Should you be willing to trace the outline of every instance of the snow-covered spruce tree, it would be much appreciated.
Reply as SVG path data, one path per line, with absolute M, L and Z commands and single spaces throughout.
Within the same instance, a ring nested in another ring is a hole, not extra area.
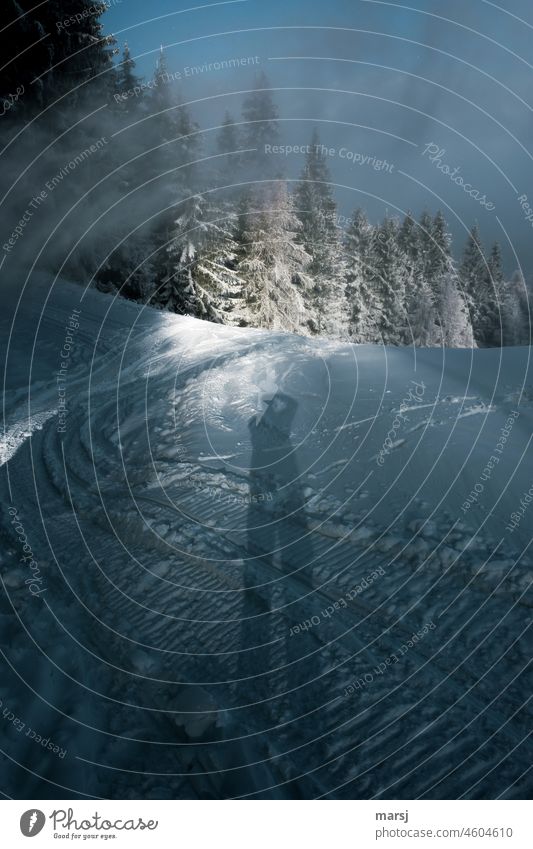
M 175 212 L 171 209 L 158 215 L 155 222 L 123 241 L 133 223 L 137 223 L 134 209 L 129 210 L 130 214 L 124 216 L 124 210 L 142 197 L 143 217 L 149 218 L 166 207 L 170 208 L 177 195 L 177 180 L 165 172 L 171 171 L 173 160 L 170 141 L 175 137 L 174 118 L 165 56 L 162 49 L 156 65 L 153 85 L 150 95 L 128 96 L 129 92 L 139 81 L 134 72 L 135 64 L 126 45 L 116 72 L 117 94 L 123 96 L 114 107 L 115 121 L 130 124 L 138 112 L 139 116 L 151 112 L 150 120 L 142 123 L 142 129 L 137 137 L 132 130 L 128 135 L 129 149 L 149 152 L 129 165 L 117 162 L 116 190 L 126 198 L 119 208 L 120 214 L 106 220 L 106 238 L 118 246 L 98 271 L 97 286 L 106 290 L 111 286 L 127 297 L 137 300 L 148 300 L 162 280 L 171 273 L 165 248 L 171 236 Z M 141 186 L 146 180 L 151 188 L 132 194 L 137 186 Z M 156 248 L 160 248 L 156 255 L 147 260 Z
M 215 141 L 215 152 L 218 156 L 211 168 L 214 183 L 225 188 L 217 196 L 217 202 L 220 209 L 230 214 L 234 214 L 242 188 L 239 184 L 244 180 L 245 172 L 245 162 L 243 161 L 241 135 L 232 115 L 226 111 L 224 119 Z
M 305 325 L 307 314 L 304 301 L 306 289 L 312 284 L 305 271 L 311 259 L 298 241 L 298 232 L 301 227 L 285 182 L 281 180 L 251 190 L 245 209 L 241 209 L 239 240 L 242 249 L 237 270 L 245 285 L 246 321 L 252 326 L 309 332 Z
M 250 254 L 250 230 L 254 228 L 250 218 L 254 206 L 253 191 L 246 187 L 231 197 L 216 195 L 212 202 L 212 208 L 215 221 L 209 242 L 209 248 L 204 261 L 212 280 L 212 286 L 206 285 L 206 289 L 213 293 L 214 302 L 223 319 L 224 323 L 237 326 L 249 326 L 252 320 L 247 299 L 247 282 L 243 277 L 241 265 Z
M 199 134 L 199 126 L 192 118 L 188 106 L 184 103 L 183 96 L 180 88 L 177 89 L 178 107 L 176 111 L 177 157 L 180 164 L 184 166 L 183 174 L 178 176 L 183 183 L 193 187 L 199 185 L 198 167 L 195 161 L 200 156 L 201 144 L 201 138 Z
M 53 20 L 52 33 L 53 58 L 51 63 L 54 68 L 46 85 L 52 86 L 55 94 L 70 92 L 64 103 L 69 106 L 86 104 L 87 100 L 102 96 L 110 102 L 116 89 L 115 72 L 113 58 L 117 51 L 115 47 L 116 41 L 112 35 L 104 35 L 100 17 L 106 10 L 105 4 L 86 0 L 71 0 L 66 14 L 64 1 L 52 0 L 47 5 L 47 16 Z M 58 30 L 57 22 L 63 22 L 67 18 L 68 22 Z
M 497 242 L 493 244 L 487 263 L 488 271 L 491 279 L 496 285 L 498 288 L 503 282 L 504 278 L 502 254 L 500 244 Z
M 221 126 L 216 138 L 216 149 L 218 154 L 231 154 L 238 150 L 240 146 L 239 134 L 237 126 L 233 117 L 227 110 Z
M 516 271 L 509 282 L 503 283 L 502 314 L 504 345 L 531 345 L 531 308 L 528 288 L 520 271 Z
M 193 161 L 198 151 L 197 125 L 193 122 L 187 107 L 183 102 L 181 91 L 173 82 L 173 77 L 169 70 L 165 53 L 161 47 L 155 70 L 149 104 L 151 117 L 148 126 L 152 145 L 157 148 L 155 156 L 156 171 L 160 173 L 168 170 L 174 172 L 177 167 Z M 183 183 L 190 178 L 178 172 L 168 176 L 166 182 L 169 186 L 169 191 L 173 193 L 175 185 Z
M 493 299 L 489 297 L 491 308 L 486 317 L 486 345 L 494 347 L 499 347 L 505 344 L 503 323 L 504 289 L 504 278 L 501 248 L 499 243 L 494 243 L 487 261 L 485 277 L 485 285 L 488 293 L 493 293 Z
M 160 119 L 159 128 L 167 130 L 165 138 L 170 136 L 174 124 L 168 112 L 172 107 L 172 103 L 170 83 L 172 79 L 169 70 L 166 55 L 163 46 L 161 45 L 154 70 L 153 79 L 151 90 L 152 104 L 152 112 L 157 113 Z M 160 123 L 164 120 L 170 122 L 166 124 Z
M 154 196 L 157 200 L 159 212 L 154 230 L 154 241 L 157 252 L 155 263 L 155 289 L 152 302 L 156 306 L 179 312 L 192 310 L 192 314 L 204 314 L 205 307 L 194 305 L 195 295 L 190 290 L 190 282 L 183 269 L 187 264 L 185 257 L 177 272 L 178 256 L 184 252 L 180 245 L 181 234 L 190 227 L 184 226 L 187 220 L 194 230 L 195 222 L 199 225 L 195 231 L 197 235 L 202 234 L 205 204 L 197 195 L 199 185 L 194 165 L 197 154 L 198 137 L 197 128 L 190 116 L 186 105 L 180 103 L 180 94 L 172 84 L 173 77 L 169 72 L 164 51 L 161 49 L 154 76 L 151 98 L 150 134 L 154 150 L 152 161 Z M 183 286 L 188 290 L 182 293 Z
M 374 282 L 381 307 L 378 324 L 381 339 L 384 344 L 395 345 L 402 345 L 409 341 L 409 335 L 405 302 L 405 292 L 406 278 L 402 252 L 399 243 L 399 227 L 398 222 L 387 215 L 375 232 L 372 248 L 372 263 Z
M 118 78 L 118 90 L 126 91 L 128 92 L 133 89 L 139 84 L 141 80 L 135 73 L 136 64 L 131 54 L 128 42 L 126 40 L 123 50 L 121 60 L 117 74 Z
M 213 308 L 223 323 L 238 326 L 246 326 L 250 323 L 245 293 L 246 287 L 239 270 L 239 263 L 245 253 L 244 232 L 247 225 L 245 221 L 248 208 L 248 194 L 243 192 L 240 198 L 235 194 L 231 200 L 217 192 L 205 194 L 203 203 L 204 217 L 208 216 L 209 224 L 195 271 L 195 280 L 208 297 Z
M 237 223 L 237 237 L 239 245 L 239 254 L 237 273 L 244 282 L 243 292 L 245 304 L 245 313 L 242 324 L 256 326 L 270 327 L 274 317 L 271 311 L 270 291 L 271 281 L 268 267 L 270 259 L 269 226 L 270 222 L 267 215 L 266 194 L 264 187 L 253 187 L 243 194 L 239 207 Z
M 407 315 L 407 332 L 406 341 L 420 347 L 436 345 L 436 316 L 434 292 L 425 267 L 429 266 L 430 242 L 431 231 L 427 231 L 416 223 L 411 213 L 408 211 L 398 231 L 398 244 L 403 257 L 405 288 L 405 307 Z M 425 228 L 430 226 L 430 219 L 423 218 Z
M 169 275 L 159 283 L 156 302 L 172 312 L 183 315 L 188 315 L 221 323 L 221 319 L 213 303 L 213 299 L 200 283 L 203 271 L 202 260 L 203 254 L 208 248 L 211 226 L 207 216 L 207 203 L 201 195 L 192 195 L 177 205 L 178 214 L 170 243 L 167 248 Z
M 456 270 L 451 251 L 451 238 L 446 220 L 440 209 L 433 220 L 433 249 L 430 254 L 431 258 L 428 269 L 429 281 L 437 309 L 437 323 L 440 329 L 439 344 L 449 348 L 471 348 L 476 346 L 466 295 L 462 288 L 462 282 Z
M 343 255 L 337 223 L 336 208 L 326 156 L 322 150 L 318 134 L 314 129 L 301 178 L 295 189 L 296 212 L 301 222 L 301 242 L 311 258 L 309 273 L 314 278 L 314 285 L 306 299 L 311 330 L 320 334 L 343 337 L 348 335 L 348 312 L 345 289 L 345 275 L 343 267 Z
M 440 342 L 444 347 L 453 348 L 467 348 L 476 347 L 470 316 L 468 311 L 466 299 L 460 292 L 460 280 L 452 269 L 442 275 L 439 281 L 438 304 L 438 322 L 440 329 Z
M 136 62 L 133 59 L 127 42 L 126 41 L 122 54 L 120 63 L 118 64 L 115 76 L 116 96 L 115 102 L 118 106 L 118 111 L 127 115 L 134 114 L 140 110 L 143 95 L 141 90 L 137 93 L 133 93 L 135 88 L 140 86 L 141 79 L 135 73 Z
M 270 89 L 270 83 L 265 73 L 261 71 L 255 77 L 253 90 L 244 98 L 242 109 L 242 118 L 244 123 L 241 130 L 243 148 L 250 151 L 242 156 L 242 164 L 244 173 L 247 179 L 260 180 L 271 178 L 277 173 L 279 165 L 277 159 L 266 151 L 266 145 L 276 144 L 279 140 L 278 109 L 274 102 Z
M 410 272 L 415 272 L 421 264 L 420 259 L 420 254 L 421 250 L 420 245 L 421 240 L 416 222 L 410 210 L 408 210 L 400 227 L 398 233 L 398 242 Z
M 217 191 L 209 194 L 211 215 L 214 222 L 212 245 L 210 257 L 214 265 L 213 272 L 222 290 L 223 310 L 233 313 L 239 299 L 239 283 L 235 271 L 238 250 L 237 239 L 238 208 L 244 188 L 239 184 L 242 176 L 242 164 L 240 154 L 240 136 L 232 115 L 226 111 L 223 122 L 215 138 L 215 152 L 220 157 L 213 160 L 207 171 L 208 175 L 207 185 L 211 188 L 218 187 Z M 233 321 L 237 314 L 233 314 L 228 320 Z
M 371 266 L 372 258 L 373 228 L 369 223 L 363 210 L 359 208 L 355 212 L 345 233 L 344 244 L 347 306 L 348 312 L 348 332 L 350 339 L 357 343 L 380 343 L 380 336 L 378 327 L 381 308 Z
M 439 210 L 432 220 L 428 212 L 423 213 L 419 229 L 421 244 L 421 279 L 418 292 L 419 304 L 413 306 L 413 326 L 423 329 L 422 337 L 417 344 L 430 346 L 441 345 L 448 347 L 472 347 L 474 343 L 472 327 L 465 296 L 461 291 L 461 282 L 456 272 L 451 252 L 451 236 L 443 213 Z
M 465 301 L 458 288 L 459 284 L 451 251 L 451 236 L 444 216 L 439 209 L 433 220 L 430 231 L 425 266 L 425 288 L 430 292 L 423 297 L 430 297 L 432 305 L 432 335 L 428 337 L 428 345 L 440 344 L 449 346 L 449 341 L 454 333 L 459 341 L 457 347 L 471 347 L 471 326 L 469 316 L 464 314 Z M 452 325 L 454 321 L 458 322 L 456 329 Z
M 269 198 L 267 212 L 267 220 L 271 243 L 271 255 L 269 263 L 273 285 L 271 292 L 271 298 L 275 305 L 276 318 L 274 326 L 289 330 L 300 331 L 304 328 L 308 331 L 305 303 L 305 296 L 313 284 L 307 272 L 311 258 L 297 239 L 302 226 L 294 211 L 294 203 L 285 181 L 276 181 L 268 189 Z
M 212 225 L 210 234 L 201 256 L 198 278 L 199 283 L 208 296 L 221 321 L 225 324 L 236 326 L 245 326 L 249 325 L 245 295 L 245 284 L 238 271 L 239 244 L 235 237 L 236 225 L 236 216 L 233 212 L 224 218 L 220 218 L 220 210 L 216 207 L 212 207 L 216 219 Z
M 487 284 L 487 264 L 484 254 L 479 229 L 476 223 L 472 228 L 468 237 L 459 271 L 462 286 L 466 296 L 476 343 L 481 346 L 486 346 L 491 334 L 490 328 L 494 323 L 493 307 L 494 303 L 494 293 Z
M 177 134 L 175 100 L 165 53 L 161 47 L 156 65 L 149 96 L 144 97 L 145 107 L 150 117 L 145 123 L 147 136 L 148 160 L 148 174 L 152 179 L 153 193 L 157 195 L 159 208 L 164 208 L 176 201 L 181 177 L 175 170 L 179 163 L 174 145 Z M 157 229 L 168 238 L 175 217 L 173 213 L 163 213 Z
M 452 242 L 451 237 L 446 220 L 441 210 L 439 210 L 434 217 L 430 233 L 432 237 L 429 250 L 429 271 L 430 285 L 434 281 L 438 281 L 442 275 L 450 271 L 453 265 L 452 261 L 451 246 Z
M 331 185 L 331 178 L 325 154 L 321 150 L 320 140 L 317 131 L 314 129 L 308 149 L 305 165 L 299 182 L 295 188 L 295 199 L 297 210 L 302 226 L 302 239 L 307 251 L 312 256 L 311 271 L 319 273 L 331 273 L 338 258 L 338 240 L 336 222 L 336 206 Z
M 136 185 L 142 184 L 143 180 L 152 176 L 149 169 L 149 161 L 144 157 L 138 159 L 134 156 L 137 151 L 141 154 L 151 145 L 146 143 L 147 133 L 147 126 L 142 122 L 136 125 L 137 118 L 145 118 L 147 107 L 141 84 L 142 80 L 135 73 L 136 64 L 132 56 L 127 41 L 124 46 L 120 61 L 117 66 L 115 76 L 116 91 L 114 95 L 112 112 L 114 120 L 123 127 L 128 127 L 128 155 L 124 157 L 124 152 L 119 143 L 118 148 L 120 159 L 117 163 L 120 168 L 120 177 L 125 194 Z M 134 160 L 128 164 L 130 158 Z
M 170 230 L 170 243 L 166 251 L 167 261 L 160 279 L 155 302 L 169 310 L 217 322 L 234 320 L 228 317 L 242 293 L 242 286 L 234 268 L 236 262 L 235 215 L 220 196 L 199 193 L 202 183 L 195 161 L 198 157 L 198 126 L 193 122 L 186 106 L 182 103 L 176 111 L 176 142 L 172 144 L 175 160 L 181 167 L 176 172 L 176 195 L 181 198 L 176 206 L 179 214 Z
M 416 230 L 417 248 L 418 257 L 417 262 L 418 273 L 429 283 L 432 275 L 431 269 L 434 258 L 433 227 L 433 220 L 431 214 L 425 209 L 421 215 L 419 221 L 419 225 Z

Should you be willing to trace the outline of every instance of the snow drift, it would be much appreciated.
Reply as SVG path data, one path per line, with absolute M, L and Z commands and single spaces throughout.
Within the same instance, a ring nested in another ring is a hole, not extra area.
M 6 365 L 2 459 L 2 675 L 0 688 L 6 741 L 3 759 L 4 791 L 21 797 L 210 798 L 415 798 L 523 798 L 529 794 L 531 708 L 526 697 L 531 574 L 529 498 L 533 395 L 528 348 L 497 350 L 421 350 L 347 345 L 268 331 L 230 328 L 159 312 L 65 283 L 55 283 L 43 305 L 18 310 L 12 326 L 3 326 Z

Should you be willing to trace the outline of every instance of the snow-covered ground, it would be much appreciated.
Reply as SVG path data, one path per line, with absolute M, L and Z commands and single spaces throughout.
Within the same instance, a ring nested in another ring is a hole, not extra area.
M 268 331 L 229 328 L 164 314 L 62 282 L 55 284 L 44 307 L 23 300 L 13 326 L 2 326 L 6 363 L 3 443 L 0 450 L 2 499 L 1 711 L 3 791 L 16 797 L 329 798 L 523 798 L 531 793 L 530 639 L 532 555 L 528 549 L 531 523 L 533 386 L 528 349 L 422 351 L 336 344 Z

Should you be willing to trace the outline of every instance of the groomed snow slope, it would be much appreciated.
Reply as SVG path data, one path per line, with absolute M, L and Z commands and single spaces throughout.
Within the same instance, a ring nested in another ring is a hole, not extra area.
M 530 635 L 532 557 L 528 548 L 533 507 L 523 498 L 533 483 L 531 452 L 533 389 L 528 349 L 440 351 L 341 345 L 272 332 L 231 329 L 163 314 L 60 281 L 44 305 L 20 307 L 13 328 L 1 328 L 6 344 L 4 435 L 2 447 L 2 600 L 0 630 L 3 655 L 0 691 L 3 737 L 2 790 L 18 798 L 112 797 L 391 798 L 525 798 L 531 793 Z M 63 381 L 58 383 L 69 317 L 80 309 Z M 68 414 L 60 427 L 58 386 L 65 387 Z

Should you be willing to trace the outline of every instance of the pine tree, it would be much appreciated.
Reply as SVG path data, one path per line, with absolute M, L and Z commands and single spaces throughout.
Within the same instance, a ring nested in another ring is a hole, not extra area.
M 70 106 L 78 104 L 83 105 L 89 97 L 94 99 L 101 94 L 109 102 L 116 89 L 115 68 L 112 60 L 117 51 L 115 47 L 116 41 L 112 35 L 103 35 L 103 25 L 99 19 L 105 11 L 106 7 L 104 3 L 95 3 L 88 0 L 70 0 L 68 11 L 68 24 L 58 33 L 55 24 L 66 17 L 64 4 L 59 0 L 52 0 L 48 9 L 48 15 L 54 19 L 53 25 L 55 32 L 53 36 L 53 63 L 54 69 L 45 82 L 45 87 L 53 89 L 54 93 L 70 92 L 67 102 Z
M 336 208 L 331 185 L 331 178 L 326 158 L 317 133 L 314 129 L 306 157 L 306 161 L 300 180 L 295 189 L 296 212 L 301 222 L 301 241 L 306 251 L 311 257 L 309 272 L 316 282 L 308 300 L 309 311 L 317 316 L 315 328 L 318 333 L 329 333 L 336 336 L 341 336 L 347 333 L 347 312 L 344 277 L 341 259 L 342 254 L 336 219 Z
M 274 102 L 270 89 L 270 84 L 265 73 L 261 71 L 255 78 L 253 90 L 244 98 L 242 109 L 242 114 L 244 125 L 242 129 L 243 147 L 251 152 L 243 155 L 243 164 L 246 168 L 247 176 L 251 179 L 263 179 L 271 177 L 277 172 L 279 165 L 275 158 L 266 152 L 265 146 L 275 144 L 279 141 L 278 110 Z
M 410 273 L 415 274 L 419 272 L 420 258 L 420 240 L 417 225 L 411 212 L 412 211 L 408 211 L 399 229 L 398 236 L 398 242 L 399 246 L 402 251 Z
M 155 271 L 154 303 L 171 308 L 174 302 L 180 307 L 179 298 L 175 298 L 172 286 L 169 282 L 173 278 L 174 270 L 173 263 L 168 249 L 175 231 L 175 212 L 172 207 L 179 197 L 185 197 L 180 191 L 180 178 L 176 170 L 176 154 L 172 144 L 176 136 L 175 113 L 172 108 L 170 78 L 165 52 L 161 47 L 155 68 L 149 101 L 151 116 L 147 126 L 150 137 L 150 173 L 158 197 L 161 210 L 154 226 L 154 243 L 157 253 L 154 259 Z
M 243 175 L 243 158 L 241 152 L 240 134 L 233 118 L 230 113 L 226 111 L 223 123 L 216 137 L 216 152 L 221 157 L 215 161 L 214 169 L 216 179 L 220 185 L 228 186 L 224 191 L 224 201 L 226 205 L 230 205 L 234 208 L 241 187 L 234 185 L 242 181 Z
M 451 270 L 451 235 L 448 229 L 447 223 L 441 210 L 439 210 L 435 216 L 432 223 L 432 227 L 430 231 L 432 238 L 429 250 L 429 281 L 431 286 L 435 282 L 440 280 L 441 276 L 447 273 Z
M 245 299 L 245 283 L 238 270 L 238 262 L 241 255 L 241 246 L 237 238 L 237 214 L 230 212 L 224 216 L 220 216 L 220 208 L 213 206 L 212 211 L 216 219 L 212 223 L 208 241 L 202 253 L 198 276 L 199 283 L 209 296 L 214 307 L 224 323 L 239 326 L 245 326 L 249 324 Z
M 402 253 L 399 243 L 399 227 L 397 221 L 387 216 L 377 229 L 373 242 L 372 261 L 374 280 L 381 307 L 378 325 L 383 344 L 402 345 L 409 337 L 407 315 L 405 304 L 405 269 L 402 262 Z
M 476 346 L 473 330 L 468 311 L 466 299 L 459 291 L 459 281 L 454 272 L 450 270 L 442 275 L 439 282 L 438 303 L 438 324 L 440 328 L 440 343 L 443 347 L 452 348 L 470 348 Z
M 238 270 L 245 282 L 245 296 L 248 312 L 251 318 L 251 323 L 259 322 L 260 326 L 269 327 L 273 317 L 270 295 L 272 285 L 268 268 L 270 256 L 270 240 L 269 223 L 265 200 L 265 193 L 254 187 L 243 199 L 239 217 L 239 239 L 242 247 Z
M 503 295 L 502 300 L 502 319 L 503 345 L 531 345 L 531 308 L 528 288 L 521 272 L 516 270 L 510 281 L 502 284 Z
M 485 314 L 485 342 L 488 346 L 499 347 L 503 344 L 503 335 L 504 331 L 503 324 L 504 286 L 504 278 L 501 248 L 499 243 L 495 243 L 492 248 L 487 263 L 485 278 L 485 285 L 487 293 L 487 304 Z
M 406 308 L 408 315 L 410 341 L 417 347 L 433 347 L 438 343 L 439 335 L 439 329 L 437 325 L 437 317 L 434 293 L 426 280 L 422 278 L 417 285 L 416 294 L 406 295 Z
M 293 200 L 284 181 L 277 181 L 270 187 L 267 211 L 267 224 L 270 235 L 271 250 L 268 264 L 268 268 L 272 282 L 270 297 L 274 305 L 276 315 L 273 326 L 292 331 L 299 331 L 306 322 L 305 302 L 304 296 L 313 284 L 307 274 L 307 269 L 310 263 L 310 257 L 298 240 L 301 224 L 294 211 Z
M 174 103 L 171 94 L 171 80 L 166 57 L 163 47 L 161 47 L 154 72 L 150 98 L 152 118 L 149 123 L 154 139 L 159 145 L 163 142 L 169 142 L 176 136 L 176 120 L 173 108 Z M 163 149 L 168 159 L 170 157 L 168 150 Z
M 431 231 L 427 232 L 425 228 L 429 226 L 429 217 L 423 217 L 424 227 L 418 226 L 410 212 L 408 212 L 398 232 L 398 243 L 402 256 L 402 262 L 404 269 L 405 305 L 408 329 L 405 341 L 420 347 L 433 346 L 436 342 L 435 307 L 434 292 L 429 278 Z
M 409 308 L 412 313 L 412 324 L 415 329 L 415 344 L 432 346 L 439 345 L 446 347 L 472 347 L 474 343 L 472 327 L 468 307 L 471 301 L 460 291 L 462 284 L 457 275 L 451 252 L 451 236 L 444 216 L 440 209 L 432 220 L 428 212 L 424 212 L 421 218 L 419 231 L 421 260 L 419 270 L 420 279 L 415 290 L 415 296 Z
M 336 207 L 331 186 L 331 178 L 325 155 L 322 151 L 318 133 L 314 129 L 308 149 L 305 165 L 300 180 L 295 189 L 295 197 L 297 205 L 297 212 L 302 224 L 302 239 L 307 251 L 313 258 L 311 270 L 326 274 L 332 271 L 338 256 L 338 240 L 336 222 Z
M 489 276 L 498 289 L 504 281 L 503 264 L 500 244 L 495 242 L 493 246 L 487 263 Z
M 420 218 L 417 230 L 418 252 L 418 272 L 430 285 L 432 264 L 434 260 L 434 253 L 435 251 L 433 239 L 434 222 L 429 212 L 424 210 Z
M 346 291 L 348 314 L 348 334 L 356 343 L 376 343 L 380 341 L 378 326 L 378 317 L 381 309 L 377 296 L 377 291 L 373 284 L 374 278 L 371 266 L 372 256 L 373 230 L 362 209 L 356 209 L 345 235 L 344 243 L 346 276 Z
M 155 263 L 156 290 L 155 301 L 179 312 L 194 310 L 198 307 L 184 302 L 180 293 L 190 284 L 184 281 L 185 272 L 181 270 L 176 274 L 178 242 L 176 230 L 176 208 L 180 209 L 180 218 L 184 215 L 193 221 L 195 209 L 198 213 L 206 204 L 198 202 L 197 193 L 200 186 L 193 162 L 197 157 L 197 128 L 191 118 L 186 105 L 180 103 L 180 91 L 172 85 L 173 76 L 169 71 L 165 53 L 162 47 L 156 65 L 150 101 L 152 115 L 149 122 L 153 152 L 151 161 L 155 192 L 160 210 L 154 230 L 154 240 L 157 252 Z M 191 293 L 192 303 L 197 296 Z M 203 308 L 198 308 L 203 315 Z
M 200 283 L 202 255 L 208 243 L 211 226 L 207 218 L 206 200 L 201 196 L 195 195 L 178 204 L 179 215 L 175 222 L 175 229 L 166 251 L 168 255 L 170 272 L 162 282 L 153 298 L 153 303 L 176 313 L 218 322 L 222 321 L 209 296 Z
M 234 119 L 228 111 L 226 111 L 222 124 L 217 136 L 216 144 L 218 153 L 223 154 L 232 153 L 239 149 L 239 133 Z
M 140 78 L 136 76 L 134 71 L 136 64 L 133 59 L 127 41 L 122 52 L 122 59 L 117 69 L 116 76 L 116 84 L 117 94 L 123 98 L 118 101 L 119 110 L 126 113 L 130 113 L 140 109 L 142 98 L 142 90 L 135 96 L 130 94 L 140 83 Z
M 494 297 L 487 285 L 487 265 L 484 254 L 478 227 L 474 225 L 467 240 L 460 269 L 460 276 L 461 284 L 465 293 L 473 327 L 476 344 L 483 346 L 487 344 L 487 340 L 490 336 L 489 317 L 491 313 L 489 299 Z
M 252 190 L 246 209 L 241 208 L 240 236 L 242 252 L 237 271 L 244 281 L 249 322 L 256 326 L 296 331 L 305 329 L 305 323 L 308 316 L 305 306 L 305 292 L 311 283 L 305 271 L 311 259 L 298 241 L 298 232 L 301 226 L 293 208 L 293 204 L 284 181 L 278 180 L 265 188 Z

